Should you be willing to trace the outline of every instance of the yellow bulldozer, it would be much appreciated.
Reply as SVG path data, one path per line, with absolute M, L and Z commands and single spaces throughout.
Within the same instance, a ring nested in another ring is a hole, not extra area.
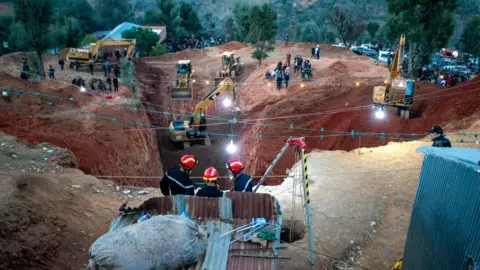
M 190 148 L 190 141 L 200 141 L 205 145 L 210 146 L 211 142 L 207 132 L 206 120 L 204 115 L 208 107 L 216 100 L 217 100 L 219 95 L 226 93 L 227 95 L 223 100 L 224 106 L 229 107 L 235 102 L 235 96 L 234 83 L 231 78 L 226 78 L 221 82 L 204 98 L 196 105 L 194 113 L 191 116 L 189 121 L 179 120 L 174 121 L 169 124 L 170 138 L 173 142 L 179 142 L 183 143 L 183 148 Z M 240 111 L 237 107 L 235 113 L 239 115 Z
M 397 115 L 408 120 L 410 117 L 410 110 L 412 109 L 415 86 L 414 80 L 404 79 L 401 73 L 401 63 L 403 63 L 403 57 L 405 42 L 405 35 L 402 34 L 394 56 L 394 58 L 391 64 L 389 78 L 383 86 L 375 86 L 373 90 L 373 100 L 376 118 L 384 118 L 386 109 L 388 107 L 393 107 L 397 109 Z
M 189 100 L 193 98 L 193 94 L 192 87 L 195 81 L 194 76 L 196 71 L 192 69 L 192 65 L 190 60 L 179 60 L 176 66 L 176 78 L 173 84 L 171 92 L 171 100 Z
M 221 82 L 226 78 L 229 77 L 234 80 L 235 80 L 236 76 L 241 75 L 244 65 L 240 63 L 240 57 L 235 57 L 233 52 L 225 52 L 221 55 L 222 59 L 221 70 L 217 72 L 215 80 L 215 85 L 217 85 Z
M 67 55 L 66 60 L 70 68 L 74 68 L 77 62 L 82 66 L 86 66 L 91 60 L 95 63 L 103 60 L 103 55 L 107 53 L 114 53 L 117 48 L 122 54 L 125 48 L 127 48 L 127 57 L 131 57 L 135 49 L 136 43 L 135 39 L 132 40 L 122 39 L 120 40 L 101 40 L 90 44 L 90 48 L 88 49 L 70 48 L 70 49 Z

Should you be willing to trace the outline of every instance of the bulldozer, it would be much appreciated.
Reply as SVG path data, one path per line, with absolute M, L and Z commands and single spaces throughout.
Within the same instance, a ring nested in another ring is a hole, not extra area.
M 235 58 L 234 53 L 232 52 L 225 52 L 221 55 L 222 59 L 221 70 L 217 72 L 215 80 L 215 85 L 217 85 L 221 82 L 222 82 L 225 78 L 230 77 L 233 81 L 237 75 L 241 75 L 243 67 L 243 66 L 240 62 L 240 57 Z
M 383 118 L 387 107 L 393 107 L 397 109 L 397 115 L 408 120 L 410 117 L 410 112 L 413 105 L 413 99 L 415 87 L 415 83 L 414 80 L 402 78 L 400 63 L 403 63 L 403 58 L 405 42 L 405 35 L 402 34 L 393 59 L 390 69 L 390 74 L 388 79 L 383 86 L 375 86 L 373 90 L 373 100 L 376 118 Z
M 96 62 L 100 62 L 103 60 L 102 56 L 106 53 L 113 53 L 115 49 L 119 49 L 122 53 L 124 48 L 127 48 L 127 57 L 131 57 L 135 49 L 136 43 L 135 39 L 132 40 L 122 39 L 120 40 L 101 40 L 95 43 L 91 43 L 89 49 L 71 48 L 70 49 L 66 57 L 66 60 L 70 68 L 74 68 L 77 62 L 82 66 L 86 66 L 91 61 Z
M 171 100 L 189 100 L 193 98 L 192 84 L 195 82 L 194 78 L 195 72 L 192 68 L 191 61 L 189 60 L 179 60 L 176 66 L 176 78 L 173 84 L 171 92 Z
M 211 146 L 211 142 L 207 132 L 206 120 L 204 114 L 207 108 L 217 99 L 219 95 L 226 93 L 227 95 L 223 100 L 224 106 L 229 107 L 235 102 L 235 96 L 234 83 L 231 78 L 226 78 L 220 83 L 196 105 L 194 113 L 191 116 L 189 121 L 179 120 L 174 121 L 169 124 L 170 138 L 173 142 L 179 142 L 183 143 L 183 148 L 185 149 L 190 147 L 190 141 L 199 141 L 205 145 Z M 240 115 L 240 110 L 236 107 L 234 111 L 235 115 Z

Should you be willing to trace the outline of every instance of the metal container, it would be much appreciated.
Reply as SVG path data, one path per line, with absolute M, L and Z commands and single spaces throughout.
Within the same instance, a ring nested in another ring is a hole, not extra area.
M 412 213 L 404 254 L 404 261 L 402 269 L 411 270 L 432 270 L 479 269 L 480 253 L 480 150 L 468 148 L 451 148 L 421 147 L 417 151 L 425 153 L 417 191 Z
M 409 79 L 406 81 L 405 96 L 408 97 L 412 97 L 414 94 L 414 87 L 415 85 L 413 80 Z

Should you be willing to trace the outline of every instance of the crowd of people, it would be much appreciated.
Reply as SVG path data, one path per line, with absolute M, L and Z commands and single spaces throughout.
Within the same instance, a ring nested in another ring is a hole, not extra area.
M 212 198 L 224 196 L 224 192 L 220 191 L 217 184 L 218 172 L 215 168 L 211 167 L 208 168 L 204 171 L 203 178 L 205 184 L 199 186 L 194 184 L 190 177 L 192 170 L 197 166 L 198 162 L 197 158 L 193 155 L 185 155 L 180 160 L 180 166 L 168 169 L 164 176 L 160 182 L 160 190 L 164 196 L 177 195 L 194 195 L 202 197 L 208 197 Z M 234 158 L 225 163 L 228 171 L 230 179 L 233 181 L 233 188 L 229 191 L 236 192 L 253 192 L 252 177 L 245 173 L 243 174 L 244 166 L 241 160 Z M 195 188 L 200 187 L 200 188 L 195 195 Z
M 273 72 L 267 71 L 265 75 L 265 79 L 269 80 L 276 79 L 277 90 L 280 90 L 282 86 L 287 87 L 290 79 L 290 66 L 288 61 L 283 62 L 279 61 L 277 65 Z M 294 59 L 294 74 L 300 72 L 302 77 L 302 81 L 312 81 L 312 67 L 311 63 L 308 59 L 304 61 L 300 55 L 297 55 Z M 317 57 L 315 54 L 314 57 Z M 313 58 L 318 59 L 320 58 Z
M 423 80 L 435 84 L 446 87 L 451 87 L 456 85 L 470 80 L 470 76 L 468 74 L 454 70 L 443 70 L 440 68 L 424 68 L 418 71 L 418 76 L 419 80 Z
M 179 51 L 187 49 L 199 48 L 203 48 L 221 45 L 221 44 L 226 43 L 224 39 L 220 37 L 215 38 L 213 37 L 209 38 L 199 37 L 193 37 L 195 36 L 180 38 L 175 38 L 168 35 L 166 40 L 164 43 L 166 46 L 168 51 L 173 52 Z

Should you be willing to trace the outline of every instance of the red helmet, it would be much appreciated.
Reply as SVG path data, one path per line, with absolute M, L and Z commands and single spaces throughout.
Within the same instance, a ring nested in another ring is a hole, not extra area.
M 241 160 L 236 158 L 229 160 L 226 164 L 226 168 L 230 170 L 234 173 L 239 173 L 244 169 L 244 165 L 241 161 Z
M 212 167 L 210 167 L 206 169 L 203 176 L 203 180 L 207 182 L 211 182 L 216 181 L 218 177 L 218 173 L 216 169 Z
M 198 161 L 194 155 L 186 155 L 182 157 L 180 161 L 180 165 L 185 169 L 188 170 L 192 170 L 198 163 Z

